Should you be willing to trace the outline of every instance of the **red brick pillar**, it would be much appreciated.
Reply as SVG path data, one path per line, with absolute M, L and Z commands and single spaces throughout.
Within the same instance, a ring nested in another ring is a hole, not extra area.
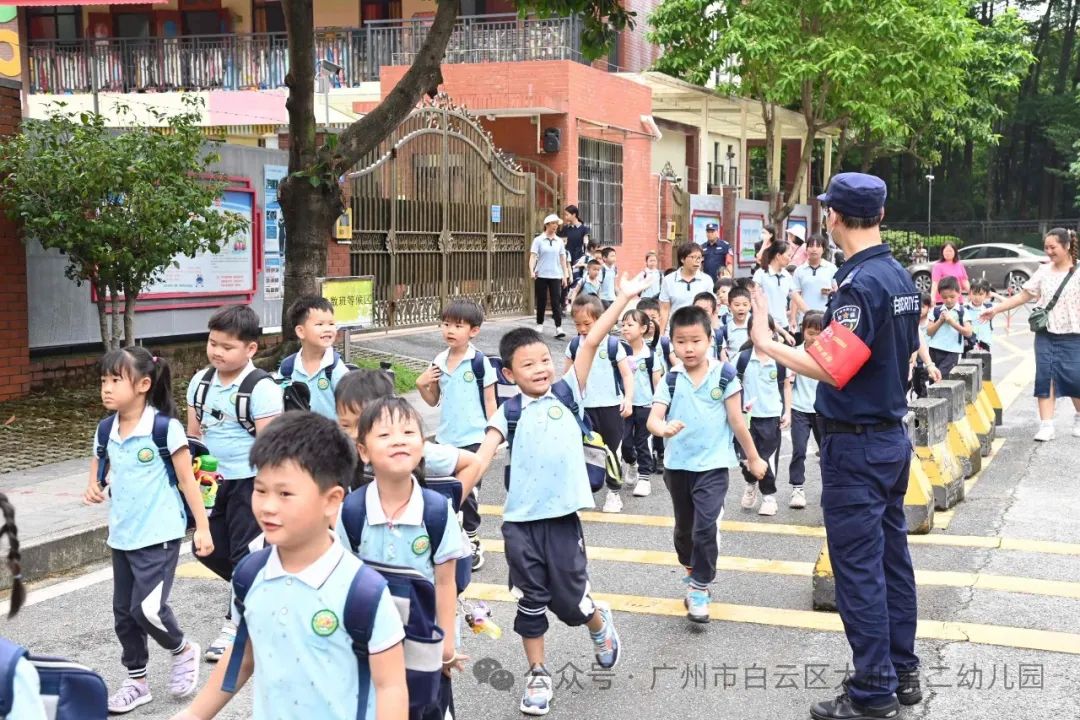
M 5 271 L 0 282 L 0 401 L 25 395 L 30 389 L 30 366 L 28 337 L 26 258 L 25 249 L 20 238 L 17 226 L 0 213 L 0 257 L 5 257 Z M 17 133 L 22 117 L 20 87 L 18 82 L 0 78 L 0 136 L 9 136 Z

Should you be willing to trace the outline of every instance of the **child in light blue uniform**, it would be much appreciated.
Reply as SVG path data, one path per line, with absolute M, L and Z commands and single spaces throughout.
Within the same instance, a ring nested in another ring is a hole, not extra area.
M 651 493 L 651 475 L 656 471 L 649 445 L 649 433 L 646 426 L 653 399 L 654 389 L 666 371 L 664 360 L 645 342 L 645 334 L 651 326 L 651 320 L 643 310 L 633 310 L 625 313 L 622 320 L 622 333 L 624 341 L 630 346 L 631 354 L 628 361 L 633 370 L 634 385 L 633 398 L 633 414 L 624 421 L 624 435 L 622 441 L 622 458 L 624 462 L 623 482 L 632 487 L 634 497 L 645 497 Z
M 26 657 L 22 657 L 15 663 L 15 671 L 11 681 L 11 707 L 8 717 L 23 720 L 47 720 L 40 692 L 40 679 L 36 669 Z M 0 529 L 0 537 L 6 538 L 9 549 L 7 563 L 11 576 L 10 600 L 8 618 L 13 618 L 19 611 L 26 599 L 26 590 L 22 579 L 18 538 L 16 529 L 15 510 L 5 493 L 0 493 L 0 513 L 3 517 L 3 523 Z
M 750 316 L 750 292 L 744 287 L 734 287 L 729 292 L 729 302 L 730 316 L 728 321 L 721 332 L 724 345 L 721 349 L 721 359 L 728 361 L 736 357 L 749 338 Z
M 634 385 L 632 372 L 624 346 L 620 343 L 614 343 L 616 354 L 613 362 L 609 354 L 611 343 L 605 341 L 593 358 L 584 394 L 584 407 L 592 428 L 602 436 L 605 444 L 613 453 L 617 451 L 624 436 L 624 419 L 632 415 Z M 582 295 L 575 299 L 571 312 L 579 338 L 571 341 L 566 350 L 564 372 L 568 371 L 575 363 L 572 348 L 575 342 L 581 343 L 604 312 L 604 308 L 597 297 Z M 619 488 L 609 486 L 602 512 L 617 513 L 623 508 Z M 617 373 L 621 387 L 615 383 Z
M 960 302 L 960 287 L 956 278 L 946 277 L 939 282 L 938 290 L 943 302 L 931 312 L 927 329 L 931 359 L 940 371 L 943 377 L 947 377 L 960 358 L 964 350 L 965 339 L 973 335 L 972 318 L 966 316 L 963 306 Z
M 371 681 L 361 689 L 359 668 L 351 634 L 344 628 L 345 605 L 349 589 L 364 563 L 345 549 L 329 529 L 336 522 L 347 485 L 355 472 L 356 454 L 351 443 L 330 420 L 312 413 L 290 412 L 271 425 L 257 440 L 250 455 L 258 469 L 253 504 L 269 546 L 264 566 L 255 574 L 243 604 L 243 618 L 249 632 L 236 691 L 254 675 L 253 720 L 268 720 L 286 717 L 312 720 L 326 718 L 406 718 L 408 703 L 403 647 L 403 623 L 388 589 L 384 589 L 370 623 L 365 657 Z M 215 717 L 235 695 L 221 690 L 232 645 L 190 707 L 176 718 L 180 720 L 202 720 Z M 357 712 L 362 689 L 368 700 L 362 714 Z
M 186 639 L 167 603 L 186 529 L 185 501 L 195 520 L 194 546 L 198 556 L 207 556 L 213 549 L 211 533 L 183 427 L 176 418 L 168 365 L 164 359 L 155 357 L 142 346 L 109 351 L 101 360 L 102 402 L 114 415 L 105 422 L 110 424 L 107 447 L 101 448 L 95 433 L 94 452 L 85 498 L 88 503 L 103 503 L 107 496 L 98 479 L 101 463 L 107 463 L 110 504 L 108 544 L 112 555 L 115 629 L 122 648 L 121 661 L 129 676 L 109 699 L 109 712 L 125 713 L 152 701 L 147 679 L 148 636 L 173 655 L 169 692 L 175 697 L 186 697 L 195 691 L 198 681 L 200 646 Z M 160 412 L 167 419 L 166 448 L 159 448 L 153 432 Z
M 606 247 L 601 250 L 601 256 L 603 264 L 602 271 L 602 281 L 599 296 L 605 308 L 613 302 L 616 296 L 616 287 L 618 271 L 616 264 L 616 251 L 614 247 Z
M 791 253 L 789 243 L 777 240 L 762 251 L 764 267 L 757 270 L 753 277 L 754 283 L 762 288 L 767 297 L 770 315 L 778 328 L 786 331 L 789 327 L 789 300 L 794 289 L 793 279 L 787 268 L 790 261 Z
M 339 381 L 350 370 L 334 351 L 334 344 L 337 334 L 333 305 L 325 297 L 307 296 L 299 299 L 290 307 L 287 317 L 301 343 L 301 350 L 292 359 L 291 380 L 306 384 L 309 390 L 311 411 L 335 420 L 334 392 Z M 283 362 L 282 375 L 286 374 Z
M 674 542 L 679 561 L 687 570 L 687 593 L 685 601 L 688 619 L 702 624 L 709 621 L 709 584 L 715 579 L 718 550 L 719 525 L 728 484 L 728 468 L 738 463 L 732 440 L 737 439 L 747 457 L 751 469 L 760 477 L 766 466 L 759 456 L 742 417 L 740 383 L 732 365 L 718 362 L 709 348 L 710 323 L 706 312 L 691 305 L 676 311 L 671 320 L 672 340 L 680 361 L 657 387 L 648 423 L 649 432 L 666 439 L 664 480 L 672 500 L 675 521 Z
M 507 332 L 500 341 L 500 354 L 506 375 L 522 390 L 520 398 L 510 400 L 496 411 L 478 454 L 479 468 L 486 468 L 505 439 L 511 445 L 502 529 L 510 584 L 519 599 L 514 629 L 522 638 L 529 669 L 519 710 L 532 716 L 548 713 L 553 691 L 552 677 L 545 665 L 544 635 L 549 627 L 545 612 L 549 609 L 568 626 L 588 625 L 598 665 L 603 669 L 613 668 L 619 660 L 620 645 L 610 609 L 593 601 L 590 592 L 585 546 L 578 511 L 594 507 L 578 419 L 584 419 L 582 394 L 595 357 L 630 299 L 647 286 L 646 280 L 624 279 L 615 301 L 597 320 L 587 319 L 591 327 L 581 341 L 571 369 L 559 380 L 553 374 L 551 353 L 537 333 L 525 327 Z M 506 412 L 509 403 L 520 403 L 520 413 L 512 439 Z M 571 415 L 572 409 L 552 392 L 558 382 L 560 393 L 569 393 L 579 415 L 577 420 Z
M 982 313 L 992 308 L 991 297 L 993 293 L 989 281 L 980 278 L 971 283 L 969 297 L 969 302 L 964 305 L 965 318 L 971 322 L 973 333 L 970 344 L 975 348 L 990 351 L 993 334 L 992 318 L 984 321 L 981 318 Z
M 472 300 L 454 300 L 442 312 L 441 332 L 449 348 L 437 355 L 431 366 L 417 378 L 416 385 L 422 398 L 431 406 L 442 405 L 440 421 L 435 437 L 438 443 L 463 449 L 475 453 L 483 439 L 488 421 L 496 407 L 496 373 L 486 357 L 482 360 L 482 380 L 474 373 L 473 362 L 478 352 L 471 342 L 479 334 L 483 319 L 483 310 Z M 473 569 L 478 570 L 484 565 L 484 556 L 479 534 L 481 519 L 478 509 L 478 496 L 480 485 L 479 480 L 474 491 L 462 499 L 463 524 L 470 540 L 473 554 Z M 483 397 L 481 402 L 481 384 L 483 388 Z
M 358 449 L 362 460 L 373 468 L 375 481 L 345 498 L 345 507 L 360 500 L 362 492 L 366 515 L 359 548 L 352 548 L 363 561 L 409 567 L 419 572 L 436 587 L 437 625 L 444 630 L 442 657 L 445 670 L 439 705 L 423 712 L 422 717 L 442 720 L 448 712 L 453 716 L 453 700 L 449 674 L 450 668 L 463 669 L 463 659 L 456 655 L 455 620 L 457 601 L 455 561 L 471 554 L 449 499 L 445 501 L 445 528 L 439 546 L 433 547 L 424 521 L 425 503 L 421 486 L 413 475 L 423 456 L 423 436 L 420 416 L 408 402 L 399 398 L 384 398 L 371 403 L 362 415 L 358 429 Z M 338 536 L 348 548 L 350 542 L 344 526 L 339 519 Z
M 224 479 L 219 486 L 210 518 L 214 552 L 198 559 L 210 570 L 224 579 L 230 579 L 236 564 L 248 554 L 250 543 L 259 535 L 259 526 L 251 511 L 251 499 L 255 470 L 249 461 L 249 454 L 258 433 L 283 411 L 282 389 L 269 375 L 255 384 L 250 398 L 248 418 L 254 424 L 254 433 L 249 432 L 239 417 L 238 392 L 249 374 L 257 371 L 251 360 L 257 351 L 261 330 L 258 317 L 249 306 L 234 305 L 219 309 L 210 317 L 207 350 L 210 367 L 196 373 L 190 382 L 187 391 L 187 435 L 204 439 L 209 451 L 219 460 L 218 471 Z M 230 613 L 218 636 L 206 651 L 206 660 L 216 662 L 235 638 L 236 627 Z M 212 376 L 201 403 L 197 402 L 204 379 L 211 372 Z
M 788 382 L 791 386 L 791 432 L 792 454 L 789 466 L 789 482 L 792 487 L 789 507 L 799 509 L 807 507 L 804 489 L 805 479 L 805 462 L 809 437 L 812 433 L 819 449 L 822 441 L 822 435 L 815 408 L 816 393 L 819 381 L 804 375 L 788 373 Z M 811 309 L 803 315 L 801 329 L 804 349 L 812 344 L 823 328 L 824 313 Z

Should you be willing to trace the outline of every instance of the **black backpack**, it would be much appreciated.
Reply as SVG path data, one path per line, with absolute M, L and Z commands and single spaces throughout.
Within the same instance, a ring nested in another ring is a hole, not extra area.
M 306 383 L 294 383 L 292 378 L 298 353 L 294 353 L 284 358 L 279 369 L 281 380 L 274 379 L 282 386 L 284 406 L 285 411 L 297 410 L 310 411 L 310 389 Z M 337 366 L 343 362 L 341 356 L 335 350 L 333 363 L 325 368 L 319 373 L 329 386 L 332 382 L 332 375 Z M 344 363 L 346 368 L 350 371 L 359 369 L 357 365 L 350 363 Z
M 256 385 L 263 380 L 273 381 L 273 377 L 268 373 L 256 367 L 242 381 L 236 395 L 235 404 L 236 420 L 253 438 L 256 434 L 255 424 L 251 409 L 251 395 Z M 205 404 L 211 382 L 217 371 L 210 365 L 205 371 L 195 390 L 192 406 L 195 412 L 197 420 L 201 423 L 205 412 Z M 219 410 L 211 410 L 212 417 L 223 421 L 224 417 Z M 309 393 L 305 384 L 302 393 Z M 309 394 L 306 401 L 310 401 Z

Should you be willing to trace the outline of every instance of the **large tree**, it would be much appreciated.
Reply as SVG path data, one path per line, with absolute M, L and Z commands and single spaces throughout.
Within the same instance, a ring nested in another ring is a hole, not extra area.
M 317 279 L 326 274 L 328 245 L 336 221 L 345 208 L 338 178 L 348 172 L 407 117 L 424 95 L 434 98 L 442 81 L 440 65 L 460 11 L 460 0 L 440 0 L 424 41 L 412 65 L 401 80 L 378 106 L 348 127 L 339 137 L 329 137 L 321 145 L 317 140 L 314 95 L 315 64 L 313 0 L 282 0 L 289 46 L 289 72 L 287 76 L 289 127 L 289 175 L 278 189 L 289 244 L 284 273 L 284 308 L 297 297 L 318 292 Z M 618 32 L 632 25 L 634 13 L 626 11 L 619 0 L 515 0 L 522 15 L 531 11 L 544 15 L 577 16 L 583 20 L 582 48 L 586 57 L 597 58 L 613 41 Z M 292 328 L 285 328 L 286 339 L 291 339 Z
M 666 48 L 659 65 L 662 70 L 701 84 L 715 80 L 720 90 L 758 99 L 766 132 L 766 160 L 775 221 L 783 220 L 791 212 L 814 152 L 814 142 L 824 130 L 857 128 L 864 134 L 891 137 L 901 134 L 905 108 L 917 107 L 935 111 L 962 100 L 965 62 L 970 55 L 976 27 L 965 0 L 727 0 L 665 0 L 651 18 L 653 39 Z M 789 182 L 792 190 L 786 193 L 772 178 L 780 176 L 773 168 L 775 145 L 778 141 L 776 107 L 788 107 L 801 113 L 806 123 L 798 172 Z

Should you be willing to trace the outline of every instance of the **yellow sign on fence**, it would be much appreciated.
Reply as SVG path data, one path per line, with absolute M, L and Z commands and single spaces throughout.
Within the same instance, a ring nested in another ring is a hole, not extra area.
M 336 323 L 342 327 L 371 327 L 373 323 L 374 295 L 374 276 L 355 276 L 351 277 L 325 278 L 322 281 L 322 295 L 333 304 Z

